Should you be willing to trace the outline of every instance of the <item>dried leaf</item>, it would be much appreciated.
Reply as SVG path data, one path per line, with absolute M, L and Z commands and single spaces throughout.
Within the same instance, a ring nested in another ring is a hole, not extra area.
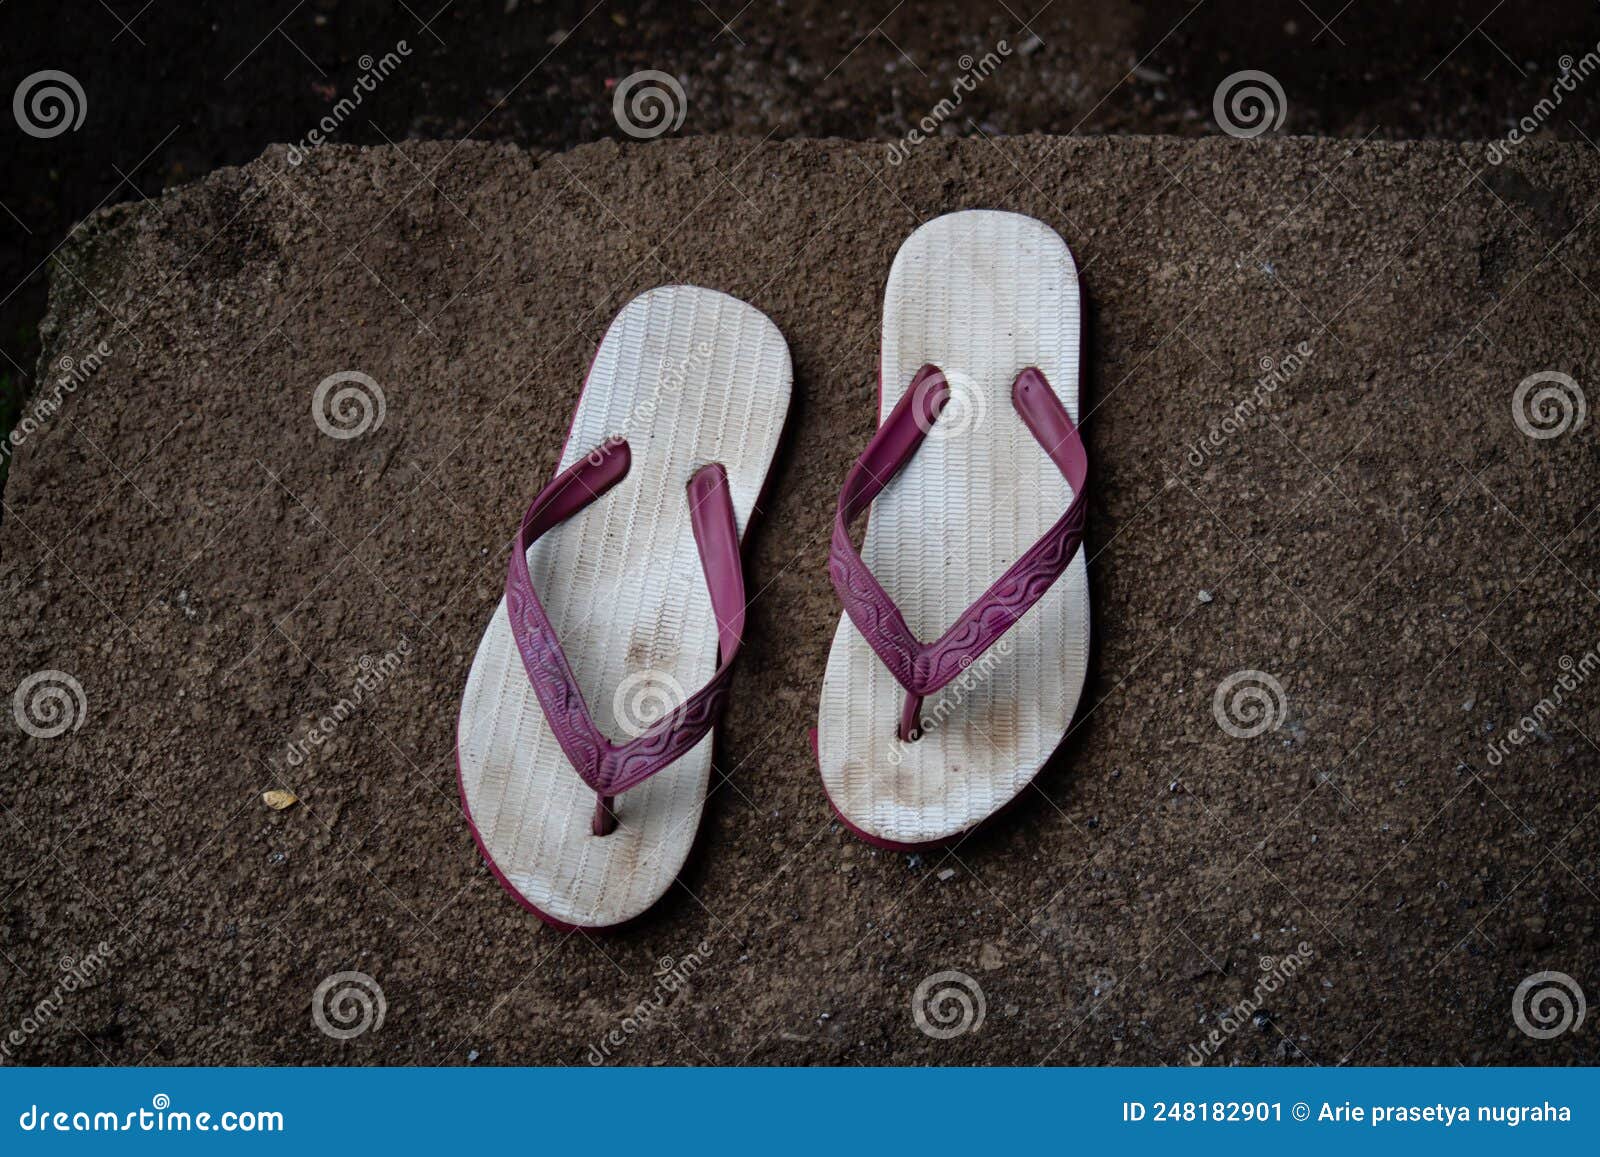
M 298 798 L 294 793 L 284 790 L 270 790 L 263 793 L 262 800 L 268 807 L 274 810 L 283 810 L 298 802 Z

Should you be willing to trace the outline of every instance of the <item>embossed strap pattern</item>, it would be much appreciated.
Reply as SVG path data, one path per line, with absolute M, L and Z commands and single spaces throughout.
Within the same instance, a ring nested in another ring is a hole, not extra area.
M 1011 401 L 1027 426 L 1069 482 L 1074 497 L 1061 518 L 933 643 L 924 644 L 914 636 L 898 606 L 873 576 L 851 541 L 849 528 L 909 460 L 932 429 L 949 395 L 949 386 L 939 368 L 925 364 L 849 473 L 838 501 L 829 558 L 829 576 L 852 622 L 899 682 L 916 701 L 948 684 L 1013 626 L 1065 570 L 1081 544 L 1084 530 L 1088 460 L 1077 428 L 1040 370 L 1031 367 L 1020 372 L 1013 385 Z
M 511 627 L 523 663 L 552 732 L 578 775 L 601 797 L 601 813 L 608 812 L 608 800 L 677 761 L 701 741 L 714 724 L 725 699 L 744 624 L 745 599 L 737 529 L 725 470 L 715 463 L 696 471 L 688 485 L 691 519 L 719 630 L 719 666 L 707 684 L 634 740 L 615 745 L 595 725 L 555 633 L 535 591 L 527 562 L 528 549 L 544 532 L 587 507 L 627 475 L 631 459 L 628 444 L 620 438 L 603 444 L 557 477 L 534 500 L 524 516 L 511 555 L 505 589 Z M 602 835 L 603 820 L 597 815 L 596 830 Z

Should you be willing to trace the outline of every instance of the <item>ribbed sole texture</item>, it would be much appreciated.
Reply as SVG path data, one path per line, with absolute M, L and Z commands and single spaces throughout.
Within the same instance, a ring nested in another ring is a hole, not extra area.
M 1010 393 L 1017 372 L 1032 365 L 1041 369 L 1075 421 L 1078 417 L 1080 301 L 1075 264 L 1063 240 L 1041 221 L 1011 213 L 969 210 L 931 220 L 908 238 L 895 258 L 885 294 L 880 421 L 894 408 L 919 367 L 930 362 L 942 368 L 953 392 L 927 440 L 872 506 L 861 555 L 921 640 L 935 639 L 1062 515 L 1073 498 L 1071 489 L 1012 407 Z M 819 713 L 818 756 L 826 792 L 840 814 L 868 836 L 906 845 L 944 842 L 977 825 L 1024 791 L 1066 733 L 1084 685 L 1089 651 L 1089 597 L 1082 549 L 1062 577 L 992 649 L 924 704 L 925 736 L 909 744 L 895 737 L 905 693 L 846 616 L 841 618 L 826 668 Z
M 695 470 L 711 461 L 724 464 L 741 537 L 745 533 L 779 442 L 793 386 L 790 356 L 777 326 L 755 308 L 714 290 L 677 286 L 652 290 L 631 301 L 611 324 L 588 376 L 559 469 L 565 469 L 609 437 L 621 435 L 631 444 L 631 469 L 624 480 L 587 509 L 543 536 L 527 553 L 531 576 L 597 726 L 614 741 L 624 742 L 703 685 L 715 671 L 719 638 L 689 517 L 686 487 Z M 618 829 L 601 838 L 591 834 L 595 795 L 578 777 L 548 727 L 514 642 L 503 597 L 479 645 L 463 698 L 457 734 L 463 798 L 482 847 L 509 888 L 544 915 L 567 925 L 604 928 L 644 912 L 669 889 L 694 843 L 710 776 L 713 736 L 709 734 L 691 753 L 617 799 Z M 508 538 L 522 511 L 507 511 Z

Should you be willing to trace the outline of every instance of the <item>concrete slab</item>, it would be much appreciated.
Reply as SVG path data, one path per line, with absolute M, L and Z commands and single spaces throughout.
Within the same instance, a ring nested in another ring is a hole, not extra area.
M 882 145 L 707 139 L 541 155 L 475 144 L 321 149 L 293 167 L 282 149 L 151 202 L 101 214 L 58 255 L 45 337 L 48 405 L 17 448 L 0 531 L 0 676 L 43 713 L 4 724 L 4 1019 L 19 1061 L 78 1062 L 1172 1063 L 1337 1063 L 1576 1061 L 1581 1037 L 1535 1040 L 1517 1029 L 1510 1002 L 1523 977 L 1554 969 L 1595 987 L 1600 715 L 1595 425 L 1513 408 L 1530 374 L 1572 404 L 1590 387 L 1600 289 L 1600 165 L 1586 146 L 1525 145 L 1496 167 L 1480 145 L 1140 139 L 930 141 L 891 166 Z M 749 566 L 756 600 L 702 840 L 682 887 L 637 929 L 600 940 L 545 929 L 506 898 L 480 862 L 458 807 L 452 746 L 459 692 L 524 502 L 550 474 L 589 355 L 612 314 L 637 291 L 681 280 L 749 299 L 787 334 L 797 368 L 794 425 Z M 823 569 L 838 484 L 872 429 L 879 297 L 895 247 L 922 218 L 962 207 L 1002 207 L 1043 217 L 1074 247 L 1089 304 L 1085 427 L 1098 474 L 1088 530 L 1098 652 L 1076 733 L 1025 804 L 951 852 L 910 857 L 872 851 L 831 822 L 805 740 L 837 608 Z M 364 972 L 383 990 L 383 1024 L 345 1041 L 320 1032 L 307 1009 L 325 979 Z M 920 1032 L 912 1004 L 924 979 L 955 969 L 983 994 L 983 1024 L 948 1040 Z M 384 398 L 359 437 L 329 437 L 312 417 L 318 383 L 346 370 L 368 375 Z M 1272 697 L 1268 731 L 1214 712 L 1217 689 L 1240 671 Z M 42 1020 L 37 1005 L 89 958 L 101 963 Z M 299 796 L 282 811 L 261 802 L 268 788 Z

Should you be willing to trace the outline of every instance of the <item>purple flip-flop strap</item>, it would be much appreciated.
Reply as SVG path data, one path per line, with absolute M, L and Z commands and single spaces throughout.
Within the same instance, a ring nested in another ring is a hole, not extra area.
M 942 371 L 932 364 L 923 366 L 850 471 L 839 498 L 829 555 L 829 576 L 853 624 L 908 693 L 897 734 L 909 741 L 920 736 L 922 698 L 948 684 L 1007 632 L 1064 572 L 1083 540 L 1088 458 L 1075 424 L 1041 371 L 1030 366 L 1019 373 L 1012 387 L 1013 407 L 1072 487 L 1073 499 L 1059 520 L 933 643 L 924 644 L 914 636 L 899 608 L 869 570 L 850 538 L 850 527 L 913 456 L 935 424 L 950 392 Z
M 613 744 L 595 725 L 552 626 L 535 591 L 527 562 L 528 549 L 542 534 L 589 506 L 628 474 L 632 454 L 625 439 L 608 440 L 556 477 L 534 500 L 524 516 L 511 553 L 505 589 L 511 627 L 522 661 L 550 728 L 576 772 L 598 797 L 593 832 L 602 836 L 615 828 L 614 797 L 675 762 L 699 743 L 715 723 L 726 696 L 744 625 L 745 598 L 737 528 L 725 470 L 719 463 L 701 467 L 690 479 L 687 490 L 692 524 L 718 628 L 720 665 L 707 683 L 641 735 L 624 744 Z

